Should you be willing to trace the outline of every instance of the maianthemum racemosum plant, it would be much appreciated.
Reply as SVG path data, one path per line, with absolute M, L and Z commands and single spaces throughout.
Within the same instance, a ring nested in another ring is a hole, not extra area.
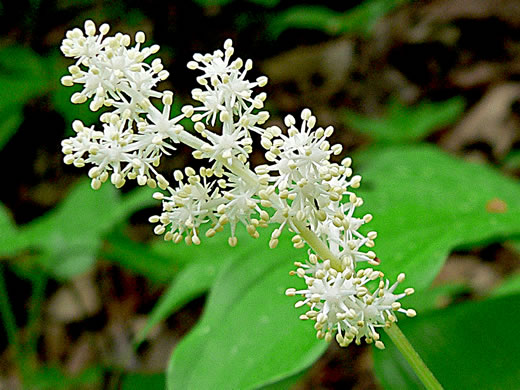
M 352 191 L 360 186 L 361 177 L 352 173 L 350 157 L 344 158 L 339 165 L 330 159 L 343 153 L 341 144 L 331 145 L 328 140 L 334 131 L 332 127 L 317 127 L 317 118 L 307 109 L 302 110 L 298 120 L 290 114 L 284 118 L 285 129 L 275 126 L 263 127 L 270 115 L 263 109 L 267 94 L 255 91 L 268 83 L 266 76 L 248 80 L 248 71 L 252 69 L 253 61 L 234 58 L 232 40 L 226 40 L 222 49 L 209 54 L 195 54 L 187 66 L 198 73 L 196 80 L 200 86 L 191 92 L 196 105 L 184 105 L 178 115 L 172 114 L 173 92 L 156 90 L 156 85 L 169 76 L 160 59 L 148 59 L 159 51 L 159 45 L 145 46 L 145 33 L 137 32 L 133 44 L 130 36 L 122 33 L 108 36 L 109 26 L 105 23 L 98 28 L 89 19 L 82 30 L 78 28 L 68 31 L 61 47 L 63 54 L 76 60 L 61 81 L 66 87 L 81 83 L 83 90 L 72 95 L 71 102 L 78 104 L 88 102 L 92 111 L 107 108 L 100 116 L 100 130 L 76 120 L 72 125 L 76 135 L 61 142 L 65 163 L 81 167 L 88 165 L 92 188 L 97 189 L 108 180 L 119 189 L 128 180 L 136 180 L 139 185 L 162 189 L 153 196 L 162 202 L 162 213 L 149 219 L 155 224 L 154 232 L 176 243 L 201 244 L 201 225 L 208 225 L 205 235 L 210 237 L 226 229 L 230 246 L 237 245 L 236 227 L 242 223 L 252 237 L 258 238 L 260 229 L 274 223 L 277 227 L 272 233 L 269 245 L 274 250 L 283 229 L 293 232 L 292 243 L 298 248 L 310 247 L 306 261 L 295 263 L 297 270 L 292 272 L 307 284 L 303 289 L 287 288 L 286 295 L 303 297 L 294 306 L 307 308 L 301 319 L 314 321 L 318 339 L 335 340 L 342 346 L 365 341 L 384 349 L 378 329 L 396 329 L 397 311 L 413 318 L 415 310 L 401 308 L 400 299 L 415 292 L 411 287 L 398 294 L 396 290 L 405 277 L 402 273 L 392 285 L 381 272 L 371 268 L 357 269 L 360 262 L 375 266 L 380 263 L 372 249 L 377 233 L 372 231 L 364 235 L 357 230 L 373 218 L 369 213 L 361 217 L 353 215 L 364 201 Z M 172 183 L 156 170 L 163 156 L 170 155 L 179 143 L 192 147 L 194 158 L 206 160 L 207 165 L 197 171 L 190 167 L 173 172 Z M 259 135 L 267 163 L 251 168 L 248 158 L 253 149 L 252 133 Z M 179 121 L 190 118 L 197 134 L 186 131 Z M 161 98 L 163 107 L 159 109 L 151 102 Z M 376 281 L 375 289 L 369 290 L 370 281 Z

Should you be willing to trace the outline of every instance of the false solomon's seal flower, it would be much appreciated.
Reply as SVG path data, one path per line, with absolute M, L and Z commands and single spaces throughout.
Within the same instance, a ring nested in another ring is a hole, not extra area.
M 163 191 L 154 193 L 154 198 L 162 202 L 162 212 L 150 218 L 155 233 L 175 243 L 200 244 L 204 224 L 206 237 L 211 237 L 228 227 L 230 246 L 237 245 L 236 228 L 242 224 L 254 239 L 260 235 L 258 229 L 276 223 L 268 246 L 275 249 L 283 229 L 293 232 L 292 242 L 296 248 L 310 247 L 307 261 L 295 263 L 298 268 L 292 273 L 303 280 L 304 288 L 288 288 L 286 295 L 302 297 L 295 306 L 308 308 L 300 319 L 314 321 L 318 338 L 334 339 L 342 346 L 363 340 L 383 349 L 378 329 L 397 321 L 396 312 L 414 317 L 415 310 L 401 308 L 400 299 L 414 292 L 412 287 L 396 293 L 398 287 L 404 280 L 404 274 L 399 275 L 394 285 L 385 279 L 383 273 L 372 268 L 360 268 L 360 263 L 373 267 L 380 263 L 373 250 L 377 232 L 360 233 L 373 217 L 369 214 L 355 216 L 364 201 L 353 192 L 360 186 L 361 176 L 353 174 L 351 158 L 345 157 L 339 163 L 332 161 L 343 153 L 341 144 L 331 144 L 334 127 L 320 127 L 310 109 L 302 109 L 298 119 L 291 115 L 286 116 L 282 126 L 263 126 L 269 118 L 269 111 L 263 110 L 267 95 L 256 90 L 267 85 L 267 77 L 249 78 L 254 62 L 234 57 L 233 41 L 226 39 L 222 49 L 206 54 L 196 53 L 187 66 L 198 74 L 196 79 L 199 86 L 192 91 L 193 105 L 184 105 L 179 114 L 172 114 L 173 92 L 156 90 L 157 84 L 169 76 L 160 59 L 151 57 L 159 51 L 159 45 L 147 46 L 144 32 L 137 32 L 133 38 L 121 32 L 109 37 L 109 27 L 106 23 L 97 28 L 93 21 L 86 21 L 83 30 L 78 28 L 68 31 L 61 47 L 63 54 L 76 60 L 61 81 L 64 86 L 80 85 L 81 90 L 72 95 L 71 101 L 76 104 L 88 103 L 92 111 L 102 110 L 100 128 L 77 120 L 72 124 L 75 135 L 61 142 L 65 163 L 81 167 L 87 166 L 92 188 L 98 189 L 108 180 L 119 189 L 129 180 Z M 162 158 L 175 152 L 177 143 L 193 148 L 193 156 L 208 163 L 197 170 L 190 167 L 173 171 L 172 184 L 158 171 Z M 259 138 L 267 162 L 251 169 L 249 158 L 253 148 L 253 137 Z M 182 119 L 192 120 L 194 132 L 185 131 Z M 160 99 L 162 106 L 159 110 L 153 102 Z
M 412 309 L 404 310 L 398 300 L 415 292 L 412 288 L 406 289 L 404 293 L 394 294 L 395 289 L 405 278 L 405 274 L 399 274 L 397 282 L 390 286 L 388 280 L 383 281 L 384 274 L 371 268 L 366 268 L 355 272 L 349 267 L 342 271 L 338 271 L 332 268 L 329 260 L 321 262 L 314 254 L 310 254 L 309 259 L 306 264 L 296 263 L 297 271 L 292 273 L 305 280 L 306 288 L 299 290 L 292 288 L 286 289 L 286 295 L 290 296 L 301 295 L 303 299 L 296 303 L 295 307 L 308 306 L 308 311 L 299 318 L 303 320 L 314 320 L 318 338 L 325 338 L 328 342 L 335 337 L 340 346 L 348 346 L 353 340 L 359 345 L 363 336 L 368 344 L 374 342 L 376 347 L 383 349 L 384 345 L 376 328 L 387 326 L 398 320 L 394 312 L 401 312 L 412 318 L 417 313 Z M 379 281 L 375 290 L 370 293 L 367 284 L 372 281 Z

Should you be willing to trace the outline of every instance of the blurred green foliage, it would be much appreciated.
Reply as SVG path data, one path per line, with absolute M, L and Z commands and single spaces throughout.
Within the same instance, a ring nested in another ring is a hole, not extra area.
M 520 294 L 520 272 L 516 272 L 503 280 L 501 284 L 490 293 L 494 297 L 511 295 L 516 294 Z
M 465 107 L 465 103 L 463 97 L 455 97 L 442 102 L 422 102 L 413 106 L 407 106 L 396 100 L 389 102 L 386 113 L 381 118 L 371 118 L 358 114 L 353 111 L 344 109 L 346 124 L 357 131 L 367 135 L 377 142 L 385 142 L 389 143 L 394 142 L 412 142 L 421 140 L 435 131 L 441 128 L 452 124 L 461 117 Z
M 86 105 L 74 105 L 70 103 L 70 95 L 80 87 L 65 88 L 59 84 L 59 79 L 65 74 L 68 62 L 56 53 L 47 57 L 40 56 L 31 49 L 15 45 L 4 47 L 0 47 L 0 89 L 0 110 L 3 120 L 0 124 L 0 148 L 2 148 L 16 132 L 22 123 L 24 106 L 32 99 L 39 97 L 50 95 L 55 110 L 61 114 L 69 123 L 80 117 L 87 123 L 92 122 L 98 118 L 99 114 L 91 112 Z M 44 129 L 35 129 L 35 131 L 44 131 Z
M 339 12 L 321 5 L 296 5 L 274 16 L 269 22 L 267 29 L 270 34 L 275 38 L 285 31 L 292 28 L 316 30 L 332 35 L 348 34 L 369 35 L 379 19 L 394 8 L 409 1 L 410 0 L 365 0 L 359 5 L 344 12 Z
M 167 288 L 149 315 L 147 323 L 136 338 L 136 345 L 145 340 L 151 329 L 194 298 L 211 291 L 202 320 L 173 352 L 167 375 L 130 374 L 123 378 L 122 389 L 163 388 L 166 380 L 171 388 L 287 388 L 323 353 L 327 344 L 315 339 L 312 325 L 299 320 L 283 290 L 299 282 L 288 274 L 294 260 L 301 260 L 306 254 L 291 247 L 287 236 L 273 252 L 268 249 L 266 230 L 256 242 L 240 231 L 238 248 L 230 248 L 222 237 L 206 240 L 197 248 L 163 242 L 137 243 L 123 233 L 132 213 L 156 204 L 149 189 L 138 188 L 123 196 L 108 184 L 93 192 L 84 179 L 53 210 L 25 225 L 15 225 L 6 206 L 0 204 L 0 257 L 13 271 L 32 282 L 31 310 L 27 327 L 30 331 L 39 318 L 47 277 L 63 282 L 92 269 L 101 257 Z M 409 107 L 395 100 L 388 103 L 384 116 L 372 119 L 345 109 L 345 123 L 378 143 L 354 155 L 355 168 L 366 178 L 360 191 L 374 220 L 370 227 L 379 233 L 376 250 L 382 261 L 381 269 L 393 280 L 399 272 L 407 272 L 407 284 L 419 290 L 403 304 L 418 309 L 419 318 L 402 322 L 402 328 L 446 388 L 513 388 L 520 380 L 520 373 L 514 359 L 503 359 L 518 353 L 520 346 L 511 335 L 511 325 L 518 322 L 518 313 L 511 309 L 520 305 L 520 278 L 517 273 L 504 281 L 486 300 L 445 308 L 440 303 L 471 292 L 467 285 L 457 284 L 429 287 L 453 249 L 470 248 L 520 237 L 520 184 L 485 165 L 471 164 L 442 153 L 438 148 L 419 143 L 430 134 L 458 120 L 465 108 L 464 98 L 454 97 L 443 102 L 423 102 Z M 76 118 L 93 124 L 100 113 L 91 113 L 85 105 L 73 106 L 68 100 L 74 88 L 64 88 L 57 83 L 69 63 L 57 55 L 44 56 L 21 44 L 0 47 L 0 148 L 4 147 L 22 124 L 24 107 L 33 99 L 48 95 L 54 108 L 69 124 Z M 264 30 L 274 39 L 289 29 L 310 29 L 333 35 L 348 34 L 368 36 L 381 16 L 409 0 L 367 0 L 343 13 L 320 5 L 296 5 L 283 10 L 280 0 L 249 0 L 265 8 L 269 18 Z M 74 377 L 67 376 L 60 367 L 27 365 L 21 372 L 28 386 L 37 389 L 61 389 L 102 383 L 105 367 L 93 366 Z M 375 352 L 376 375 L 386 388 L 417 388 L 417 380 L 389 341 L 386 352 Z M 0 309 L 8 337 L 22 368 L 28 360 L 27 354 L 37 355 L 35 335 L 23 349 L 2 276 Z M 138 26 L 147 18 L 137 7 L 128 12 L 124 2 L 118 0 L 104 12 L 114 19 L 125 13 L 125 23 Z M 92 0 L 58 1 L 57 8 L 74 12 L 96 5 Z M 233 0 L 194 0 L 197 5 L 207 8 L 227 6 Z M 504 160 L 504 168 L 519 169 L 520 154 L 514 151 Z M 27 24 L 41 6 L 40 1 L 31 1 Z M 0 1 L 0 14 L 5 10 Z
M 483 164 L 469 163 L 448 155 L 433 146 L 421 145 L 397 145 L 395 146 L 375 147 L 355 154 L 354 160 L 363 173 L 365 180 L 359 191 L 374 217 L 370 227 L 378 232 L 377 253 L 382 262 L 380 267 L 390 279 L 395 279 L 399 272 L 406 272 L 410 284 L 419 290 L 424 289 L 433 281 L 451 250 L 457 248 L 481 245 L 502 240 L 508 237 L 520 235 L 520 184 Z M 494 208 L 496 203 L 500 208 Z
M 512 309 L 519 306 L 520 295 L 510 295 L 477 302 L 470 302 L 452 306 L 442 310 L 433 311 L 417 317 L 412 321 L 402 321 L 401 328 L 415 348 L 446 389 L 515 389 L 520 381 L 520 369 L 515 358 L 520 348 L 520 340 L 516 337 L 511 337 L 511 326 L 520 320 L 520 311 Z M 388 347 L 383 351 L 374 351 L 375 372 L 385 389 L 407 390 L 422 388 L 422 386 L 401 355 L 387 337 L 382 337 Z
M 470 286 L 463 283 L 445 283 L 437 286 L 431 286 L 426 289 L 421 290 L 420 293 L 413 294 L 406 299 L 407 307 L 411 307 L 422 315 L 427 312 L 440 309 L 452 303 L 456 298 L 472 292 Z
M 84 386 L 101 386 L 102 384 L 104 371 L 102 367 L 96 366 L 87 368 L 78 374 L 74 376 L 65 373 L 63 369 L 57 366 L 45 366 L 30 374 L 26 379 L 26 386 L 31 389 L 38 390 L 67 390 L 73 388 L 80 388 Z
M 48 78 L 42 59 L 30 49 L 18 46 L 8 46 L 0 49 L 0 97 L 0 114 L 3 119 L 0 125 L 0 149 L 4 146 L 19 127 L 23 120 L 23 108 L 27 101 L 48 91 L 51 86 L 55 84 L 56 80 Z
M 55 278 L 68 279 L 88 270 L 93 266 L 98 255 L 103 236 L 109 232 L 112 228 L 128 218 L 132 213 L 154 202 L 151 196 L 152 192 L 148 187 L 137 190 L 123 197 L 110 185 L 103 186 L 99 191 L 92 191 L 87 180 L 81 180 L 60 205 L 50 212 L 26 225 L 16 229 L 5 213 L 1 219 L 2 225 L 6 226 L 7 235 L 0 237 L 0 255 L 7 256 L 14 256 L 24 251 L 32 250 L 37 253 L 33 261 Z M 19 263 L 18 268 L 23 269 L 24 263 Z

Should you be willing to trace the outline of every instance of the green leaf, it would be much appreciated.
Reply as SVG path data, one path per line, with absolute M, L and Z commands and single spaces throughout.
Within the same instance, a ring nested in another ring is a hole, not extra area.
M 10 106 L 12 104 L 24 104 L 29 98 L 39 94 L 47 89 L 49 86 L 47 77 L 41 77 L 46 75 L 46 70 L 41 57 L 31 49 L 20 46 L 9 46 L 0 48 L 0 83 L 2 87 L 0 90 L 0 107 Z
M 366 35 L 370 33 L 379 19 L 395 7 L 399 5 L 407 2 L 407 0 L 366 0 L 359 5 L 343 13 L 335 11 L 323 6 L 317 5 L 300 5 L 294 6 L 274 16 L 267 27 L 268 32 L 275 38 L 279 36 L 285 30 L 294 28 L 318 30 L 331 35 L 336 35 L 348 33 Z
M 255 249 L 237 260 L 231 261 L 219 275 L 211 291 L 202 319 L 190 333 L 175 349 L 170 362 L 167 377 L 169 389 L 250 389 L 277 382 L 294 375 L 311 365 L 323 352 L 328 345 L 324 342 L 316 339 L 314 329 L 310 324 L 298 319 L 298 313 L 293 307 L 294 300 L 289 299 L 283 294 L 287 287 L 296 285 L 299 280 L 287 274 L 293 267 L 291 262 L 303 258 L 306 253 L 293 249 L 286 234 L 280 241 L 280 247 L 273 251 Z M 262 235 L 262 240 L 267 248 L 267 235 Z
M 122 221 L 135 211 L 143 207 L 153 204 L 154 200 L 151 197 L 151 189 L 140 188 L 123 197 L 111 185 L 107 184 L 97 191 L 92 190 L 87 180 L 82 180 L 73 189 L 61 204 L 53 210 L 43 216 L 20 228 L 18 232 L 9 243 L 9 248 L 4 252 L 11 254 L 30 248 L 38 249 L 41 255 L 38 259 L 42 265 L 54 275 L 60 278 L 68 278 L 85 271 L 94 264 L 96 255 L 101 244 L 102 237 L 114 226 Z
M 25 103 L 30 99 L 41 94 L 49 88 L 49 84 L 46 76 L 46 71 L 41 57 L 30 49 L 19 46 L 9 46 L 0 48 L 0 86 L 0 112 L 2 119 L 0 126 L 0 149 L 6 144 L 11 137 L 17 130 L 23 119 L 22 111 Z
M 428 288 L 420 291 L 419 293 L 406 297 L 406 308 L 412 308 L 422 315 L 423 314 L 429 311 L 440 309 L 452 303 L 454 299 L 461 295 L 470 292 L 470 287 L 464 284 L 459 283 L 455 284 L 446 284 Z
M 382 118 L 371 118 L 361 115 L 349 110 L 345 110 L 345 120 L 347 125 L 369 136 L 378 141 L 385 142 L 407 142 L 420 140 L 434 131 L 453 123 L 460 117 L 464 110 L 465 104 L 464 100 L 460 97 L 455 97 L 445 101 L 433 103 L 431 102 L 422 102 L 414 106 L 408 107 L 397 101 L 393 101 L 388 107 L 387 113 Z
M 122 227 L 118 224 L 106 237 L 107 243 L 102 250 L 102 256 L 107 259 L 122 266 L 126 269 L 135 273 L 142 275 L 155 282 L 166 283 L 171 280 L 172 277 L 176 275 L 183 264 L 175 256 L 175 246 L 169 241 L 170 251 L 167 255 L 155 250 L 151 245 L 138 243 L 132 240 L 122 233 Z
M 494 297 L 510 295 L 516 294 L 520 294 L 520 272 L 518 272 L 503 280 L 501 284 L 490 293 Z
M 297 383 L 301 381 L 305 377 L 306 371 L 304 371 L 286 378 L 276 382 L 268 384 L 264 386 L 259 387 L 259 389 L 266 390 L 284 390 L 296 388 Z
M 0 202 L 0 232 L 1 230 L 0 239 L 0 254 L 10 255 L 11 242 L 17 233 L 15 225 L 11 218 L 9 210 Z
M 159 245 L 155 245 L 153 249 L 154 253 L 162 252 L 163 256 L 173 259 L 184 268 L 174 277 L 166 291 L 151 312 L 145 326 L 136 337 L 136 343 L 142 342 L 153 327 L 179 309 L 191 300 L 205 293 L 212 285 L 217 275 L 229 261 L 236 261 L 251 254 L 255 251 L 262 251 L 266 243 L 262 240 L 252 240 L 244 229 L 237 229 L 236 235 L 239 241 L 237 247 L 230 247 L 223 236 L 203 240 L 200 246 L 188 246 L 183 244 L 175 245 L 170 242 L 163 242 Z M 267 230 L 262 234 L 271 234 Z
M 470 163 L 448 155 L 434 147 L 424 145 L 420 146 L 400 146 L 371 149 L 358 154 L 353 160 L 361 164 L 355 169 L 365 177 L 359 193 L 364 199 L 364 205 L 359 212 L 370 213 L 375 217 L 368 227 L 378 232 L 375 250 L 382 262 L 380 268 L 393 280 L 402 271 L 409 277 L 408 284 L 418 289 L 425 289 L 438 273 L 450 251 L 454 249 L 501 241 L 508 237 L 520 234 L 520 184 L 485 165 Z
M 189 301 L 201 295 L 209 289 L 215 278 L 216 267 L 211 264 L 204 264 L 199 262 L 195 262 L 185 267 L 173 280 L 154 307 L 148 318 L 144 327 L 140 330 L 135 339 L 137 346 L 144 341 L 149 333 L 156 325 L 181 308 Z
M 0 149 L 2 149 L 9 140 L 16 132 L 22 123 L 23 121 L 22 107 L 14 104 L 0 112 L 0 116 L 1 116 L 3 120 L 0 124 Z
M 400 322 L 401 329 L 445 389 L 516 389 L 520 380 L 520 367 L 516 358 L 520 353 L 520 339 L 512 332 L 515 326 L 520 320 L 520 311 L 514 309 L 520 306 L 520 294 L 478 302 L 473 302 L 450 307 Z M 375 373 L 385 389 L 405 390 L 423 388 L 397 349 L 386 336 L 381 334 L 387 348 L 383 351 L 373 351 Z

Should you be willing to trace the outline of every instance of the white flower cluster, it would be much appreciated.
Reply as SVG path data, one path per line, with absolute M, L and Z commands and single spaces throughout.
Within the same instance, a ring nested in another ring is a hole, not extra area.
M 161 156 L 175 149 L 171 143 L 178 142 L 176 135 L 182 128 L 178 123 L 184 116 L 180 115 L 170 120 L 170 110 L 173 99 L 171 91 L 159 92 L 154 89 L 158 81 L 168 78 L 168 72 L 164 70 L 160 59 L 155 59 L 149 64 L 144 62 L 149 56 L 158 52 L 160 46 L 140 47 L 145 41 L 144 32 L 138 32 L 135 36 L 135 43 L 132 48 L 130 36 L 119 33 L 112 37 L 106 37 L 110 27 L 106 24 L 100 25 L 98 35 L 93 21 L 85 21 L 84 32 L 78 28 L 68 31 L 61 47 L 62 54 L 76 59 L 76 64 L 69 67 L 70 74 L 61 79 L 63 85 L 70 86 L 77 84 L 83 85 L 83 91 L 72 94 L 71 101 L 77 105 L 91 99 L 89 107 L 94 112 L 103 107 L 110 108 L 99 117 L 103 125 L 103 131 L 98 131 L 86 126 L 79 120 L 74 122 L 73 127 L 77 135 L 62 142 L 65 163 L 81 167 L 87 164 L 95 165 L 88 173 L 92 180 L 92 188 L 97 189 L 110 177 L 113 184 L 117 187 L 122 187 L 127 179 L 137 179 L 139 185 L 159 186 L 164 189 L 168 186 L 167 180 L 154 169 L 159 165 Z M 150 98 L 162 98 L 164 106 L 162 113 L 151 104 Z
M 134 47 L 129 36 L 121 33 L 108 37 L 109 25 L 101 25 L 98 32 L 92 21 L 86 21 L 84 31 L 75 29 L 68 32 L 61 48 L 65 56 L 76 58 L 76 64 L 69 68 L 71 75 L 62 78 L 63 85 L 83 84 L 83 90 L 72 95 L 72 103 L 83 103 L 90 99 L 90 107 L 94 112 L 104 106 L 104 112 L 100 117 L 104 130 L 96 130 L 76 120 L 73 124 L 76 136 L 63 141 L 64 162 L 80 167 L 90 164 L 89 174 L 94 190 L 109 178 L 116 187 L 121 187 L 127 179 L 136 179 L 139 185 L 158 186 L 167 192 L 157 192 L 153 197 L 162 201 L 163 213 L 150 218 L 156 234 L 164 234 L 164 240 L 199 244 L 202 225 L 208 225 L 204 235 L 211 237 L 229 225 L 229 245 L 237 245 L 235 232 L 238 224 L 243 224 L 252 237 L 259 237 L 258 229 L 274 222 L 278 226 L 272 233 L 269 246 L 274 249 L 285 226 L 295 233 L 292 240 L 295 247 L 302 248 L 309 244 L 309 259 L 304 263 L 295 263 L 298 269 L 293 273 L 305 281 L 306 289 L 288 289 L 286 294 L 304 296 L 295 306 L 307 305 L 310 309 L 300 318 L 315 320 L 318 337 L 330 340 L 334 337 L 342 347 L 362 338 L 382 348 L 376 328 L 388 325 L 397 320 L 395 311 L 414 316 L 415 311 L 402 309 L 398 300 L 414 291 L 410 288 L 399 294 L 394 294 L 397 285 L 405 279 L 402 273 L 391 287 L 382 273 L 371 268 L 356 270 L 359 262 L 376 265 L 380 262 L 372 250 L 376 232 L 360 233 L 359 228 L 372 219 L 370 213 L 358 219 L 353 213 L 364 202 L 351 191 L 359 187 L 361 177 L 352 173 L 350 158 L 344 158 L 340 164 L 331 162 L 331 157 L 342 154 L 342 145 L 329 143 L 333 127 L 316 127 L 317 119 L 308 108 L 301 111 L 301 124 L 291 115 L 284 117 L 285 131 L 278 126 L 262 127 L 270 115 L 263 110 L 266 94 L 253 91 L 267 84 L 267 77 L 262 76 L 251 82 L 247 77 L 252 67 L 252 60 L 233 59 L 234 50 L 231 39 L 226 41 L 223 48 L 210 54 L 195 54 L 187 68 L 203 73 L 196 78 L 200 87 L 192 90 L 192 98 L 198 104 L 183 106 L 179 115 L 171 117 L 172 91 L 158 92 L 155 85 L 168 76 L 159 59 L 146 62 L 147 58 L 158 51 L 159 46 L 141 47 L 146 38 L 142 32 L 136 33 Z M 174 188 L 156 169 L 162 157 L 173 151 L 176 142 L 191 146 L 195 158 L 207 160 L 211 165 L 196 170 L 190 167 L 173 172 Z M 253 149 L 252 133 L 258 134 L 267 162 L 250 170 L 249 156 Z M 190 117 L 198 136 L 186 131 L 179 122 Z M 164 105 L 161 111 L 150 101 L 159 97 Z M 368 285 L 375 284 L 379 283 L 371 293 Z
M 397 321 L 394 311 L 402 312 L 411 317 L 417 315 L 413 309 L 404 310 L 398 300 L 415 292 L 412 288 L 407 288 L 403 294 L 393 294 L 399 283 L 404 281 L 405 275 L 400 273 L 397 282 L 390 286 L 388 280 L 383 280 L 384 274 L 371 268 L 360 269 L 356 273 L 352 267 L 346 267 L 342 272 L 331 267 L 330 261 L 319 262 L 316 255 L 310 254 L 309 259 L 305 264 L 297 263 L 298 269 L 294 273 L 305 280 L 307 288 L 302 290 L 291 288 L 286 291 L 287 296 L 301 295 L 305 298 L 297 302 L 296 307 L 308 305 L 310 310 L 299 317 L 303 320 L 311 319 L 316 321 L 317 337 L 331 341 L 334 335 L 340 346 L 347 346 L 353 341 L 359 344 L 364 336 L 367 343 L 375 342 L 376 347 L 383 349 L 384 345 L 376 328 L 388 326 L 393 322 Z M 370 293 L 366 285 L 370 282 L 380 279 L 376 290 Z

